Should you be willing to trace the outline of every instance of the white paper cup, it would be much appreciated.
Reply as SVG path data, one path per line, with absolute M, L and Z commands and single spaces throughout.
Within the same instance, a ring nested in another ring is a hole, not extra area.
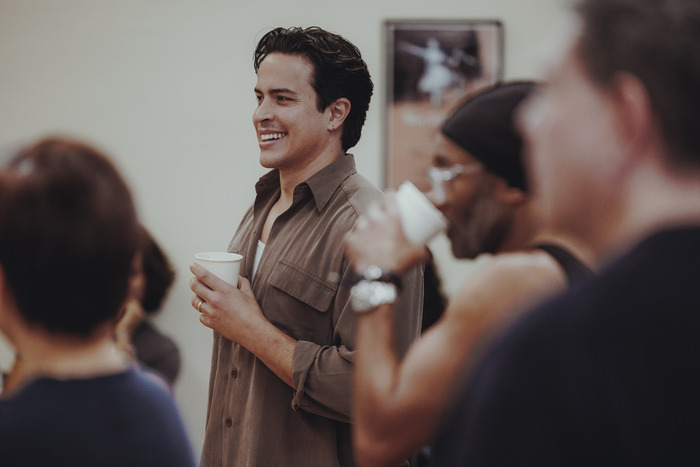
M 243 256 L 238 254 L 225 252 L 202 252 L 195 255 L 196 262 L 201 265 L 220 278 L 237 287 L 241 260 L 243 259 Z
M 405 181 L 400 186 L 396 193 L 401 219 L 402 227 L 407 238 L 413 243 L 422 245 L 426 243 L 439 233 L 445 230 L 447 226 L 447 221 L 443 215 L 419 189 L 409 181 Z

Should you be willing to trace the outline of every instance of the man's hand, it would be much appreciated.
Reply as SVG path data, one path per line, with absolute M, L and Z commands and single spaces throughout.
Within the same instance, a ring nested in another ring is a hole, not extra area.
M 219 278 L 197 263 L 192 263 L 189 268 L 195 277 L 191 279 L 190 286 L 194 294 L 191 304 L 200 314 L 200 322 L 230 340 L 239 344 L 255 355 L 272 371 L 289 386 L 294 388 L 292 369 L 294 351 L 297 341 L 284 333 L 267 320 L 258 304 L 247 279 L 239 277 L 239 289 Z
M 249 281 L 239 276 L 239 289 L 219 278 L 201 265 L 195 263 L 190 266 L 191 272 L 196 276 L 190 280 L 190 288 L 195 294 L 192 299 L 192 306 L 199 311 L 201 323 L 219 333 L 223 336 L 246 347 L 245 337 L 254 334 L 254 330 L 267 323 L 251 289 Z
M 382 201 L 371 206 L 368 210 L 367 215 L 360 218 L 355 227 L 345 238 L 345 248 L 348 255 L 354 264 L 355 272 L 361 272 L 370 265 L 376 265 L 384 269 L 400 274 L 406 272 L 410 267 L 427 260 L 429 256 L 427 250 L 424 246 L 411 243 L 404 234 L 402 227 L 395 193 L 389 191 Z

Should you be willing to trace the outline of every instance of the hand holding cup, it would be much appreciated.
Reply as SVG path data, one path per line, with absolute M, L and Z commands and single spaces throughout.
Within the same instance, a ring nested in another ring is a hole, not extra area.
M 387 193 L 382 201 L 370 207 L 366 215 L 361 217 L 352 232 L 347 235 L 345 243 L 346 251 L 353 262 L 356 273 L 362 271 L 369 265 L 375 265 L 399 274 L 404 272 L 410 267 L 428 259 L 428 253 L 422 242 L 429 240 L 446 225 L 442 216 L 426 198 L 425 200 L 438 215 L 437 220 L 442 222 L 427 229 L 420 220 L 420 212 L 413 208 L 418 205 L 410 192 L 408 197 L 403 191 Z M 404 226 L 409 226 L 410 237 Z M 418 196 L 423 196 L 419 191 Z
M 195 254 L 195 261 L 202 266 L 221 279 L 237 287 L 241 261 L 244 258 L 240 255 L 235 253 L 221 252 L 204 252 Z

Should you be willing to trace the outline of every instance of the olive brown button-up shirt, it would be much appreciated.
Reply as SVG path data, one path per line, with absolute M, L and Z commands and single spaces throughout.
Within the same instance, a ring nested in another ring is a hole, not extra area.
M 343 238 L 372 202 L 381 198 L 381 191 L 356 172 L 353 155 L 347 155 L 322 170 L 295 188 L 292 206 L 275 220 L 252 284 L 254 294 L 267 319 L 298 342 L 293 355 L 293 389 L 280 379 L 249 351 L 214 332 L 214 337 L 205 440 L 202 456 L 202 466 L 288 466 L 321 467 L 354 465 L 350 440 L 351 387 L 355 341 L 356 316 L 350 306 L 349 280 L 353 271 L 343 249 Z M 229 246 L 229 251 L 242 254 L 241 275 L 250 278 L 258 240 L 268 213 L 280 194 L 279 173 L 273 169 L 256 183 L 256 200 L 243 219 Z M 397 350 L 402 354 L 419 333 L 422 310 L 422 269 L 417 268 L 405 275 L 397 309 L 396 330 Z

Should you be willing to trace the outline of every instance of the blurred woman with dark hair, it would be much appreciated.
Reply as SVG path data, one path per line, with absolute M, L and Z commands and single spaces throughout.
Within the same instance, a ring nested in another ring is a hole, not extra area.
M 171 396 L 163 387 L 134 367 L 118 348 L 113 338 L 114 323 L 126 300 L 140 237 L 140 228 L 129 188 L 109 159 L 85 144 L 52 137 L 22 149 L 7 165 L 0 168 L 0 329 L 20 356 L 21 380 L 0 399 L 0 465 L 143 466 L 193 466 L 194 458 L 183 425 Z
M 181 361 L 179 349 L 173 340 L 159 331 L 150 318 L 158 313 L 175 277 L 175 273 L 169 260 L 160 246 L 145 227 L 141 227 L 141 245 L 140 252 L 136 257 L 134 266 L 135 272 L 130 284 L 130 298 L 117 324 L 115 332 L 118 345 L 141 364 L 153 370 L 166 379 L 170 386 L 174 385 L 180 369 Z

